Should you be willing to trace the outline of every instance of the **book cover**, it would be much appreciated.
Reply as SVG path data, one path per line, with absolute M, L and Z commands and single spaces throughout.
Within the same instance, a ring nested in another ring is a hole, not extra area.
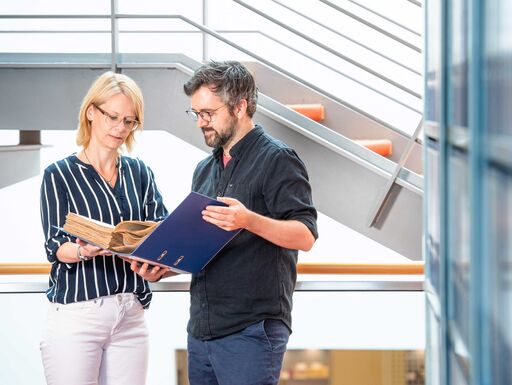
M 62 230 L 86 242 L 97 245 L 110 251 L 115 254 L 151 264 L 167 267 L 174 271 L 182 273 L 196 273 L 202 270 L 215 255 L 241 231 L 226 231 L 203 220 L 201 212 L 209 205 L 226 205 L 222 202 L 198 193 L 191 192 L 162 222 L 147 222 L 147 226 L 141 226 L 146 222 L 128 221 L 128 225 L 123 226 L 123 222 L 114 226 L 83 217 L 92 227 L 82 231 L 64 226 Z M 110 248 L 109 243 L 117 237 L 119 243 L 119 236 L 124 237 L 128 240 L 137 240 L 138 245 L 133 251 L 123 252 L 123 247 L 127 246 L 131 251 L 130 245 L 122 245 Z M 149 233 L 140 240 L 140 233 L 130 234 L 131 228 L 137 231 Z M 94 234 L 98 240 L 94 240 L 94 236 L 88 236 L 83 234 Z M 122 229 L 116 232 L 115 228 Z M 109 238 L 108 234 L 113 232 Z

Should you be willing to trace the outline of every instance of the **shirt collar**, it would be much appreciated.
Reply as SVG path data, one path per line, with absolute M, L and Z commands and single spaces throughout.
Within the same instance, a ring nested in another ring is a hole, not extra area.
M 244 153 L 245 149 L 252 147 L 252 144 L 264 133 L 263 128 L 259 125 L 255 125 L 253 129 L 252 129 L 242 138 L 230 149 L 230 156 L 233 158 L 238 158 Z M 215 159 L 221 159 L 222 155 L 223 155 L 223 151 L 222 147 L 217 147 L 212 150 L 213 155 Z

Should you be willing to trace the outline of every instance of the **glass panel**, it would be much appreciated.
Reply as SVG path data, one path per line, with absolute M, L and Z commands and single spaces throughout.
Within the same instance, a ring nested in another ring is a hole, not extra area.
M 470 266 L 470 214 L 468 160 L 467 155 L 459 150 L 451 148 L 449 152 L 448 177 L 448 248 L 448 317 L 450 325 L 455 329 L 451 331 L 456 344 L 463 351 L 468 349 L 470 332 L 469 328 L 470 310 L 470 286 L 469 282 Z
M 486 25 L 484 57 L 484 78 L 486 91 L 488 100 L 487 111 L 487 124 L 483 126 L 487 128 L 489 133 L 495 136 L 505 136 L 508 140 L 512 140 L 512 110 L 510 107 L 510 102 L 512 98 L 512 57 L 511 53 L 512 45 L 512 25 L 510 22 L 510 16 L 512 13 L 512 3 L 508 1 L 494 0 L 485 2 Z
M 454 144 L 466 147 L 468 143 L 467 127 L 468 125 L 468 30 L 467 19 L 468 21 L 467 3 L 461 0 L 453 0 L 450 18 L 451 38 L 451 42 L 449 80 L 449 115 L 448 119 L 449 131 L 449 141 Z
M 459 364 L 460 362 L 457 358 L 452 352 L 449 356 L 449 367 L 450 365 L 449 373 L 450 379 L 449 383 L 451 384 L 458 385 L 469 385 L 469 383 L 462 369 Z
M 432 288 L 438 295 L 440 292 L 440 257 L 439 253 L 440 243 L 440 200 L 439 177 L 439 147 L 436 141 L 428 139 L 426 143 L 427 145 L 427 159 L 428 165 L 426 178 L 427 194 L 426 198 L 427 212 L 429 215 L 427 226 L 426 257 L 427 267 L 427 279 L 430 285 L 429 289 Z
M 436 385 L 441 383 L 441 371 L 440 367 L 441 359 L 441 339 L 440 335 L 441 331 L 439 320 L 430 306 L 427 306 L 427 330 L 426 363 L 428 376 L 427 377 L 427 383 L 430 385 Z
M 510 105 L 512 98 L 512 24 L 509 17 L 512 12 L 512 3 L 508 1 L 493 0 L 485 2 L 486 28 L 484 42 L 483 74 L 484 78 L 484 92 L 487 102 L 483 128 L 487 131 L 484 139 L 490 140 L 491 146 L 489 156 L 500 164 L 505 164 L 512 168 L 512 109 Z
M 489 336 L 486 340 L 490 342 L 488 348 L 491 356 L 489 362 L 492 375 L 492 383 L 496 385 L 503 385 L 512 383 L 512 368 L 510 364 L 512 357 L 512 305 L 512 174 L 510 170 L 506 172 L 492 167 L 488 172 L 489 222 L 489 267 L 490 275 L 488 280 L 489 284 L 490 313 L 488 323 Z
M 425 120 L 439 122 L 440 120 L 440 111 L 441 91 L 440 87 L 441 77 L 441 51 L 442 47 L 440 35 L 441 27 L 441 1 L 437 0 L 427 2 L 425 6 L 427 15 L 426 20 L 426 51 L 429 53 L 426 56 L 426 65 L 425 116 Z

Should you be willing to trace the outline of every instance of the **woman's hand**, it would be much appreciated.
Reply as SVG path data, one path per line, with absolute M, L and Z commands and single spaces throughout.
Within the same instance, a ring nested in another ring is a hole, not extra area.
M 141 263 L 135 260 L 123 257 L 124 261 L 130 262 L 130 267 L 132 271 L 133 271 L 149 282 L 155 282 L 165 277 L 176 275 L 178 273 L 171 272 L 169 268 L 165 268 L 158 266 L 150 265 L 147 263 Z
M 79 245 L 80 249 L 80 255 L 87 258 L 88 259 L 90 259 L 99 255 L 103 255 L 104 256 L 109 255 L 113 255 L 109 251 L 97 246 L 89 244 L 80 239 L 76 239 L 76 243 Z

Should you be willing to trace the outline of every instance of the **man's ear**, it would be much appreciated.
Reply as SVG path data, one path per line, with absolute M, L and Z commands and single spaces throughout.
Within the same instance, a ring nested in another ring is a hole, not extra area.
M 242 99 L 238 104 L 235 109 L 235 113 L 238 118 L 242 118 L 245 114 L 247 110 L 247 101 L 246 99 Z

